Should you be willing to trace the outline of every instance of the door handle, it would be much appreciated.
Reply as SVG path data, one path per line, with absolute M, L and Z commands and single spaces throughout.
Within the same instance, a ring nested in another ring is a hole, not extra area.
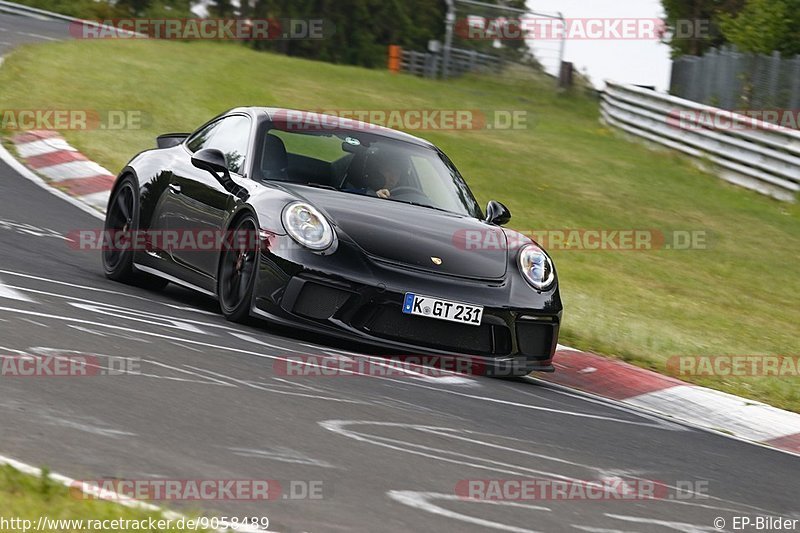
M 180 184 L 170 183 L 168 186 L 171 191 L 176 194 L 181 194 L 182 190 L 182 189 Z

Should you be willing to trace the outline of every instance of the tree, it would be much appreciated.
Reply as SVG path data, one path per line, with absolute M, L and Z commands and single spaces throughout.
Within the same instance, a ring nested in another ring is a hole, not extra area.
M 190 8 L 192 4 L 192 0 L 118 0 L 115 5 L 117 9 L 123 11 L 126 15 L 134 17 L 161 18 L 185 18 L 191 16 Z
M 231 0 L 212 0 L 208 6 L 208 11 L 211 17 L 222 18 L 229 18 L 235 16 L 235 7 Z
M 444 32 L 444 2 L 427 0 L 256 0 L 252 8 L 252 18 L 279 20 L 285 25 L 289 20 L 322 19 L 325 39 L 297 39 L 269 41 L 255 41 L 250 44 L 257 49 L 272 50 L 294 56 L 307 57 L 337 63 L 353 64 L 369 67 L 380 67 L 385 65 L 388 44 L 396 44 L 418 50 L 425 50 L 430 39 L 442 39 Z
M 739 51 L 755 53 L 769 54 L 776 50 L 786 54 L 794 55 L 800 53 L 800 42 L 798 41 L 800 20 L 800 0 L 747 0 L 746 5 L 737 15 L 723 14 L 719 16 L 719 27 L 727 42 L 732 43 Z
M 701 55 L 710 48 L 721 46 L 726 42 L 719 27 L 719 16 L 726 14 L 734 14 L 740 11 L 745 0 L 661 0 L 665 11 L 667 27 L 674 34 L 668 44 L 672 47 L 673 56 L 688 55 Z M 687 29 L 692 29 L 687 36 L 685 33 Z

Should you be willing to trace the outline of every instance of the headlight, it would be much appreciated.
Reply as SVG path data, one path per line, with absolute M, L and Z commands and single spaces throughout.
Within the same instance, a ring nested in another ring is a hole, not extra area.
M 301 202 L 294 202 L 285 207 L 282 214 L 282 223 L 288 234 L 301 245 L 316 251 L 321 251 L 330 247 L 333 243 L 335 238 L 333 229 L 330 224 L 320 212 L 309 204 Z
M 549 257 L 537 246 L 532 244 L 529 244 L 521 248 L 518 257 L 518 266 L 523 276 L 536 290 L 544 290 L 548 288 L 553 284 L 555 277 L 555 273 L 553 265 Z

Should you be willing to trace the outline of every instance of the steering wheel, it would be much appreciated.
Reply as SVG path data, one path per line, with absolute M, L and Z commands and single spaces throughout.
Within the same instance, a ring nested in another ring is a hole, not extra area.
M 391 196 L 393 197 L 397 194 L 401 195 L 406 194 L 416 195 L 420 195 L 422 191 L 420 191 L 414 187 L 410 186 L 400 186 L 390 190 Z

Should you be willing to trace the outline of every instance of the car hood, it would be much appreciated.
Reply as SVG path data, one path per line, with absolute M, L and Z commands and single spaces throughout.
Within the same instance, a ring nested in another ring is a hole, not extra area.
M 375 258 L 441 274 L 484 279 L 499 279 L 505 276 L 507 268 L 507 240 L 502 228 L 468 217 L 374 197 L 295 185 L 284 185 L 296 196 L 307 201 L 322 211 L 336 227 L 340 237 L 343 233 L 367 254 Z M 442 259 L 438 266 L 434 258 Z

